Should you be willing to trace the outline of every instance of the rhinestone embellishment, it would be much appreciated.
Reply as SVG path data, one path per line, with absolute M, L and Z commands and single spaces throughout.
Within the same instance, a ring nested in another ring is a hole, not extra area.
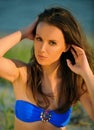
M 46 110 L 42 112 L 41 113 L 40 117 L 43 122 L 46 122 L 50 120 L 51 119 L 51 115 L 48 110 Z

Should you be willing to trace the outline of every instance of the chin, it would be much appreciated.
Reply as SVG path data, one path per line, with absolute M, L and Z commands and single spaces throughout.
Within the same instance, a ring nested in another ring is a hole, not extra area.
M 48 66 L 49 64 L 38 62 L 39 65 L 44 66 Z

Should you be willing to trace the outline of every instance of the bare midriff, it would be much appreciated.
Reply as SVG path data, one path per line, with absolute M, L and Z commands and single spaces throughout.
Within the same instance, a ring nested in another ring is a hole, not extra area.
M 59 128 L 55 126 L 48 122 L 36 121 L 38 122 L 26 123 L 21 121 L 15 117 L 15 123 L 14 130 L 66 130 L 66 128 L 65 127 Z

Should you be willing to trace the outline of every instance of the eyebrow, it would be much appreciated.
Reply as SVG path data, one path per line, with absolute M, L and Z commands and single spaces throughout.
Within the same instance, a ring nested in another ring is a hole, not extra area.
M 58 42 L 58 41 L 53 39 L 49 39 L 49 41 L 51 41 Z M 42 38 L 37 32 L 36 35 L 37 36 L 38 36 Z
M 40 35 L 36 33 L 36 35 L 40 36 Z

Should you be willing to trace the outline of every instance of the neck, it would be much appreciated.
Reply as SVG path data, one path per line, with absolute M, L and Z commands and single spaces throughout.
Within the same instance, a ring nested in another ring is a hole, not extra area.
M 60 64 L 58 63 L 53 63 L 55 64 L 51 64 L 50 66 L 44 66 L 42 67 L 43 71 L 43 76 L 42 81 L 43 91 L 47 93 L 53 93 L 54 96 L 57 95 L 58 90 L 59 92 L 59 87 L 61 83 L 61 81 L 59 67 Z
M 46 66 L 42 66 L 43 72 L 43 77 L 46 78 L 47 77 L 52 78 L 53 77 L 54 78 L 58 76 L 59 70 L 58 72 L 59 64 L 60 63 L 53 63 L 53 64 Z

